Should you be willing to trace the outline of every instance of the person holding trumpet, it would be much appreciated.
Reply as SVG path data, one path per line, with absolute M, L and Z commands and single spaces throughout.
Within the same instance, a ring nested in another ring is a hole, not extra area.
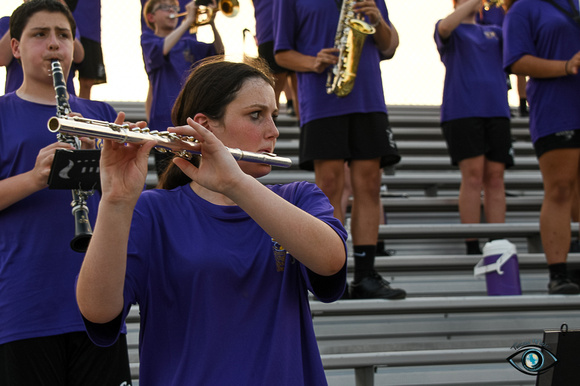
M 459 212 L 461 223 L 479 223 L 481 219 L 481 197 L 483 191 L 483 198 L 485 218 L 488 223 L 505 223 L 506 205 L 504 179 L 504 170 L 514 165 L 510 119 L 511 115 L 507 97 L 508 89 L 505 73 L 502 66 L 502 31 L 500 26 L 476 24 L 476 16 L 483 8 L 483 0 L 453 0 L 454 11 L 435 25 L 434 40 L 446 71 L 441 109 L 441 128 L 446 141 L 452 165 L 458 166 L 461 173 L 461 182 L 459 194 Z M 481 254 L 479 239 L 467 239 L 466 244 L 466 254 Z
M 202 156 L 192 162 L 176 157 L 162 176 L 159 189 L 142 191 L 146 176 L 148 155 L 155 143 L 121 145 L 105 140 L 101 158 L 102 197 L 94 232 L 77 281 L 77 301 L 90 337 L 101 346 L 115 342 L 120 327 L 132 304 L 138 303 L 140 311 L 140 383 L 144 386 L 197 384 L 220 385 L 326 385 L 326 380 L 313 329 L 309 305 L 309 291 L 326 303 L 339 299 L 346 286 L 346 233 L 327 198 L 314 184 L 302 181 L 284 185 L 266 186 L 256 179 L 269 173 L 271 165 L 236 161 L 224 146 L 255 152 L 272 152 L 279 134 L 274 121 L 278 113 L 272 79 L 263 62 L 260 67 L 210 58 L 198 65 L 190 75 L 172 110 L 174 126 L 169 132 L 196 137 Z
M 151 104 L 148 120 L 149 127 L 153 130 L 164 131 L 167 127 L 172 125 L 170 111 L 192 67 L 200 60 L 210 56 L 224 53 L 223 43 L 212 17 L 209 23 L 213 31 L 214 37 L 213 44 L 199 42 L 194 35 L 187 34 L 189 28 L 197 18 L 198 7 L 194 1 L 190 1 L 186 6 L 187 13 L 180 25 L 176 16 L 179 11 L 179 4 L 177 0 L 150 0 L 144 5 L 143 14 L 149 27 L 153 33 L 142 33 L 141 38 L 141 44 L 146 71 L 150 82 Z M 161 153 L 155 153 L 157 171 L 159 176 L 169 160 L 167 156 Z M 212 7 L 217 8 L 214 1 Z

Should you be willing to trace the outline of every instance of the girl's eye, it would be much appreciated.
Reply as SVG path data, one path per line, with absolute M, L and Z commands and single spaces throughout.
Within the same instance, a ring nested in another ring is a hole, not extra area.
M 254 119 L 258 119 L 260 115 L 260 113 L 261 112 L 258 111 L 250 113 L 250 116 Z

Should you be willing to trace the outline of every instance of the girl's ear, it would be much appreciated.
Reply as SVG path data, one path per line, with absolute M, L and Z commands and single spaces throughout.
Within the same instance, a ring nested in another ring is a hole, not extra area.
M 206 114 L 201 113 L 197 113 L 193 118 L 193 120 L 197 123 L 201 125 L 210 131 L 214 132 L 213 131 L 210 124 L 210 118 L 205 115 Z

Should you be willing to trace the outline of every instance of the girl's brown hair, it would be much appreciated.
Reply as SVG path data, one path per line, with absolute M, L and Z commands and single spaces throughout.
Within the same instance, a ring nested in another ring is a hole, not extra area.
M 203 60 L 199 62 L 189 76 L 178 97 L 172 109 L 172 122 L 174 126 L 187 125 L 187 118 L 192 117 L 199 113 L 206 115 L 209 119 L 220 121 L 223 117 L 227 107 L 236 97 L 239 91 L 247 80 L 253 78 L 258 78 L 262 79 L 274 88 L 274 80 L 266 63 L 261 59 L 246 59 L 244 63 L 226 61 L 223 56 L 215 56 Z M 161 176 L 157 188 L 170 189 L 187 184 L 192 181 L 180 169 L 171 162 Z M 191 162 L 195 165 L 199 165 L 199 157 L 194 157 Z

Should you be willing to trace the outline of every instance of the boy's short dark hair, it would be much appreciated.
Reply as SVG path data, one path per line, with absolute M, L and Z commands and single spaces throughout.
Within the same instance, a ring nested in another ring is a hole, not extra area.
M 76 33 L 76 24 L 73 15 L 68 7 L 57 0 L 29 0 L 18 7 L 11 15 L 9 24 L 10 32 L 10 36 L 16 40 L 20 41 L 22 33 L 28 22 L 31 17 L 38 12 L 45 11 L 53 13 L 61 13 L 66 16 L 70 24 L 73 40 L 74 40 Z

